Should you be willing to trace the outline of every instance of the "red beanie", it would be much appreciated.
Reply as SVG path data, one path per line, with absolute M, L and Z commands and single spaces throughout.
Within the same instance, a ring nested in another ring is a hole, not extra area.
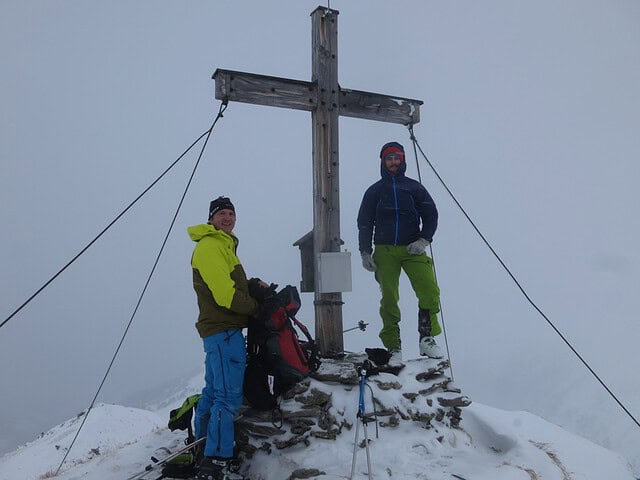
M 380 155 L 381 160 L 384 160 L 387 155 L 394 153 L 400 155 L 403 161 L 405 160 L 404 155 L 405 157 L 404 149 L 402 145 L 396 142 L 389 142 L 383 146 L 381 150 Z

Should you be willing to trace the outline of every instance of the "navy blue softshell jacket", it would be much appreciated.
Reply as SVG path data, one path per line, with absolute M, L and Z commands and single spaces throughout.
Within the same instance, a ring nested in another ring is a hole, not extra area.
M 437 227 L 438 213 L 434 202 L 430 195 L 421 183 L 405 176 L 406 163 L 402 162 L 397 176 L 392 176 L 381 163 L 381 179 L 366 190 L 359 211 L 357 221 L 359 233 L 359 252 L 372 253 L 372 242 L 377 245 L 407 245 L 421 237 L 431 242 Z

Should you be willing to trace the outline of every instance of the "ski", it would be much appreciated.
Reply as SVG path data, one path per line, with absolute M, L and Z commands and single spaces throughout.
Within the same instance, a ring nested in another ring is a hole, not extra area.
M 163 458 L 158 460 L 154 463 L 146 466 L 145 469 L 127 478 L 126 480 L 138 480 L 142 479 L 146 476 L 151 472 L 155 471 L 165 466 L 166 464 L 180 455 L 188 451 L 201 443 L 207 439 L 204 437 L 186 445 L 182 448 L 171 454 Z M 158 478 L 164 478 L 162 476 Z

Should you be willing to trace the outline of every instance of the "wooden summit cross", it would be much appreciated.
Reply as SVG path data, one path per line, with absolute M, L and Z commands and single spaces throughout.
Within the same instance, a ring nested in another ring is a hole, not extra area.
M 341 88 L 338 83 L 337 38 L 337 19 L 338 11 L 318 6 L 312 13 L 312 81 L 310 82 L 218 69 L 214 72 L 216 99 L 311 111 L 312 115 L 313 209 L 313 234 L 315 333 L 320 350 L 323 354 L 343 353 L 342 296 L 341 292 L 329 293 L 321 292 L 318 279 L 319 255 L 325 252 L 339 252 L 342 241 L 340 236 L 338 128 L 339 115 L 406 125 L 418 123 L 420 119 L 419 108 L 423 101 Z

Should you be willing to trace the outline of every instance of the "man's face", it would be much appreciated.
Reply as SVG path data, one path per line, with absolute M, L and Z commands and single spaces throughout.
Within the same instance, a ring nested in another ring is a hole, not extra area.
M 236 221 L 236 215 L 234 211 L 230 209 L 222 209 L 217 212 L 210 218 L 209 223 L 215 227 L 226 232 L 227 233 L 231 233 L 235 225 Z
M 394 176 L 398 174 L 401 165 L 403 161 L 401 154 L 396 153 L 390 153 L 384 157 L 384 164 L 386 169 L 390 174 Z

